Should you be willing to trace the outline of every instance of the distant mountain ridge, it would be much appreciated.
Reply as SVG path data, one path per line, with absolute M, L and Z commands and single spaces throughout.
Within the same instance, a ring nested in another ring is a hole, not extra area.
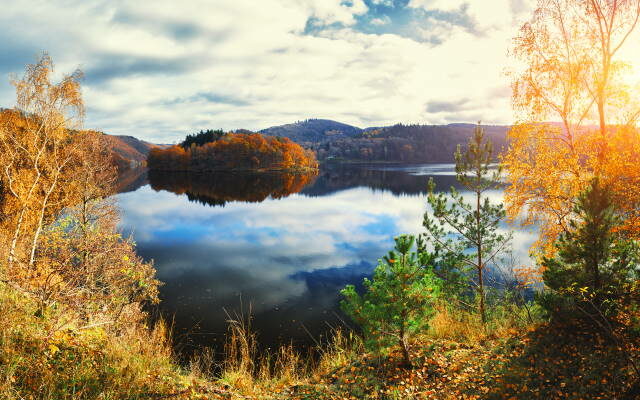
M 454 160 L 454 153 L 458 145 L 465 146 L 477 125 L 468 123 L 454 123 L 446 125 L 410 125 L 398 124 L 390 126 L 362 128 L 326 119 L 309 119 L 291 124 L 276 126 L 261 130 L 262 135 L 285 136 L 298 143 L 315 151 L 320 161 L 337 160 L 363 162 L 411 162 L 415 163 L 432 162 L 450 162 Z M 487 139 L 492 142 L 496 154 L 507 146 L 507 133 L 511 126 L 491 125 L 482 125 Z
M 303 121 L 263 129 L 258 132 L 259 133 L 271 136 L 285 136 L 298 143 L 313 142 L 317 142 L 325 140 L 348 137 L 352 137 L 359 134 L 364 131 L 363 129 L 343 123 L 326 119 L 308 119 Z
M 362 128 L 329 119 L 309 119 L 293 123 L 270 127 L 257 131 L 264 135 L 286 137 L 306 148 L 314 149 L 319 161 L 390 162 L 417 163 L 434 162 L 452 162 L 454 153 L 458 145 L 465 146 L 477 125 L 470 123 L 454 123 L 443 125 L 412 125 L 396 124 L 391 126 Z M 116 160 L 119 165 L 134 167 L 143 165 L 151 148 L 169 146 L 150 143 L 131 136 L 117 135 L 107 135 L 112 144 Z M 496 153 L 507 147 L 507 133 L 511 126 L 503 125 L 482 125 L 488 140 L 492 142 Z M 234 132 L 250 132 L 244 129 L 239 129 Z

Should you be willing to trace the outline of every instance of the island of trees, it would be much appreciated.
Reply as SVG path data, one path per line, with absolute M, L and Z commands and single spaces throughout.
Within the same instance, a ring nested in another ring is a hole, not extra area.
M 287 138 L 267 136 L 255 133 L 229 133 L 208 130 L 192 135 L 188 135 L 183 142 L 165 149 L 157 148 L 151 150 L 147 160 L 148 166 L 151 170 L 174 171 L 206 172 L 215 171 L 306 171 L 315 170 L 319 167 L 313 150 L 306 150 Z

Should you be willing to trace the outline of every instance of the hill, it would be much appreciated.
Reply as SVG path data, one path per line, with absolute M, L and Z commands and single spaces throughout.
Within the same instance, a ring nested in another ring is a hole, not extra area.
M 310 119 L 303 121 L 264 129 L 259 132 L 266 135 L 287 137 L 297 143 L 316 152 L 319 161 L 337 160 L 363 162 L 452 162 L 454 153 L 458 145 L 465 145 L 473 133 L 476 124 L 459 123 L 444 125 L 411 125 L 397 124 L 392 126 L 369 128 L 364 129 L 335 121 L 320 119 Z M 487 138 L 492 141 L 494 148 L 498 152 L 507 145 L 506 134 L 510 126 L 483 125 Z
M 458 123 L 443 125 L 410 125 L 398 124 L 391 126 L 362 128 L 327 119 L 309 119 L 302 121 L 263 129 L 258 132 L 266 136 L 285 137 L 304 147 L 316 151 L 318 161 L 389 162 L 413 163 L 436 162 L 453 162 L 453 155 L 458 145 L 465 145 L 475 129 L 476 124 Z M 151 149 L 155 147 L 166 149 L 171 146 L 154 144 L 129 136 L 106 135 L 112 144 L 117 164 L 120 170 L 144 165 Z M 487 137 L 492 143 L 497 153 L 507 145 L 506 134 L 510 126 L 490 125 L 483 125 Z M 235 133 L 250 134 L 245 130 L 236 130 Z
M 309 119 L 299 122 L 272 127 L 258 131 L 262 134 L 272 136 L 282 136 L 287 137 L 297 143 L 301 144 L 322 142 L 328 140 L 334 140 L 338 138 L 352 137 L 361 133 L 363 129 L 353 126 L 335 121 L 324 119 Z
M 118 135 L 113 135 L 103 134 L 110 144 L 118 170 L 123 171 L 141 166 L 146 163 L 147 156 L 152 148 L 157 147 L 164 148 L 169 146 L 153 144 L 136 138 L 132 136 Z

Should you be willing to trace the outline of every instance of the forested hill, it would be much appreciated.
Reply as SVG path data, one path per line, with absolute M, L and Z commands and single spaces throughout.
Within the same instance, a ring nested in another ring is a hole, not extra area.
M 386 127 L 364 129 L 330 120 L 312 119 L 290 124 L 273 127 L 259 131 L 263 134 L 277 136 L 285 136 L 305 147 L 315 150 L 319 161 L 335 160 L 366 161 L 413 162 L 451 162 L 458 144 L 465 145 L 472 134 L 476 125 L 460 123 L 445 125 L 408 125 L 398 124 Z M 496 153 L 506 146 L 506 136 L 509 126 L 491 126 L 483 125 L 487 137 L 493 144 Z
M 308 120 L 272 127 L 258 131 L 262 134 L 272 136 L 284 136 L 300 144 L 323 142 L 327 140 L 334 140 L 338 138 L 353 137 L 363 132 L 363 129 L 343 123 L 325 119 L 308 119 Z
M 339 159 L 361 161 L 377 161 L 418 163 L 429 162 L 453 162 L 456 149 L 458 145 L 466 146 L 473 133 L 476 126 L 472 124 L 430 125 L 406 125 L 398 124 L 394 126 L 364 130 L 359 136 L 348 139 L 339 139 L 316 144 L 311 146 L 317 152 L 319 160 Z M 483 126 L 487 140 L 491 141 L 495 150 L 494 154 L 498 154 L 507 144 L 507 126 Z

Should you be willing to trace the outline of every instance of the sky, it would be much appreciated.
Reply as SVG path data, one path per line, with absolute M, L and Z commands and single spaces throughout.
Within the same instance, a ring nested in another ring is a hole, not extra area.
M 193 131 L 210 128 L 255 130 L 309 118 L 327 118 L 361 127 L 408 123 L 437 124 L 480 121 L 491 124 L 512 123 L 509 80 L 505 75 L 510 41 L 523 21 L 531 16 L 533 0 L 158 0 L 152 2 L 137 0 L 16 0 L 4 3 L 0 15 L 0 107 L 12 107 L 16 99 L 8 78 L 13 74 L 22 75 L 25 64 L 34 62 L 44 50 L 53 58 L 59 75 L 79 68 L 84 71 L 83 92 L 86 108 L 85 127 L 113 134 L 130 135 L 158 143 L 174 143 Z

